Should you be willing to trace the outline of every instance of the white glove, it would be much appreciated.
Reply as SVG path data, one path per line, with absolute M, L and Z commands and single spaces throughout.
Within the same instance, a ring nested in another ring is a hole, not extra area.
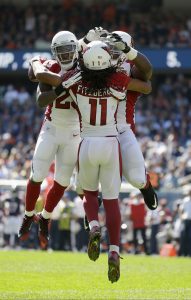
M 132 60 L 136 58 L 138 53 L 138 51 L 131 47 L 124 41 L 123 40 L 119 35 L 115 33 L 112 33 L 107 36 L 107 40 L 114 44 L 117 49 L 124 52 L 126 55 L 127 59 Z
M 58 98 L 58 96 L 59 96 L 68 89 L 79 81 L 81 80 L 82 76 L 81 77 L 81 72 L 79 72 L 77 73 L 69 78 L 69 79 L 64 80 L 61 84 L 54 89 L 54 91 Z
M 32 63 L 36 61 L 37 61 L 41 62 L 42 58 L 38 55 L 37 55 L 33 57 L 29 60 L 29 63 L 32 67 Z
M 108 33 L 109 32 L 101 27 L 96 27 L 94 29 L 88 30 L 90 31 L 86 34 L 85 38 L 85 41 L 86 43 L 98 40 L 101 40 L 102 38 L 106 38 Z
M 123 92 L 118 91 L 110 87 L 109 90 L 112 96 L 116 98 L 120 101 L 125 100 L 127 91 L 126 90 Z
M 81 72 L 79 72 L 77 73 L 65 81 L 62 82 L 62 84 L 63 88 L 68 89 L 79 81 L 81 80 L 82 76 L 81 77 Z

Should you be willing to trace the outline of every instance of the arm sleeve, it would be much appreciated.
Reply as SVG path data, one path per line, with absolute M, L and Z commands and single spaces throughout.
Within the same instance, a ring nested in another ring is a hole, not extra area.
M 126 73 L 120 72 L 116 72 L 118 73 L 113 74 L 110 79 L 109 82 L 110 87 L 111 87 L 116 90 L 121 92 L 125 92 L 123 91 L 127 90 L 128 85 L 130 80 L 130 78 Z

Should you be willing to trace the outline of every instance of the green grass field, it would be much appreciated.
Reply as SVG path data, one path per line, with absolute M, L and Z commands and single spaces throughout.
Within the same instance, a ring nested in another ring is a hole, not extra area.
M 144 299 L 191 299 L 191 259 L 187 258 L 172 258 L 141 256 L 124 255 L 121 261 L 121 279 L 116 283 L 111 284 L 107 278 L 107 254 L 101 254 L 99 260 L 95 262 L 90 261 L 85 253 L 44 252 L 36 251 L 0 251 L 0 300 L 5 299 L 21 300 L 36 299 L 40 300 L 49 299 L 53 300 L 60 299 Z

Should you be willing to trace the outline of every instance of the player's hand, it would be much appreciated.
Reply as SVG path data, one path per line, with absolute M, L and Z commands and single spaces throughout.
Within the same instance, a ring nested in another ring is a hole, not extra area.
M 119 35 L 115 33 L 112 33 L 107 35 L 107 40 L 109 41 L 113 44 L 114 44 L 117 49 L 126 53 L 128 53 L 129 52 L 131 48 L 130 45 L 129 45 L 124 41 L 123 40 Z
M 137 50 L 133 48 L 125 42 L 122 38 L 122 37 L 115 33 L 110 33 L 112 34 L 108 34 L 107 39 L 109 41 L 114 44 L 117 49 L 125 53 L 127 59 L 129 60 L 133 60 L 137 57 L 138 53 L 138 51 Z
M 124 91 L 119 91 L 115 89 L 110 87 L 109 90 L 112 96 L 120 101 L 122 101 L 126 99 L 126 92 L 127 94 L 126 90 Z
M 29 65 L 31 65 L 32 67 L 33 62 L 38 61 L 42 64 L 47 60 L 38 55 L 37 55 L 33 57 L 29 60 Z
M 81 72 L 80 72 L 76 73 L 76 74 L 72 76 L 68 79 L 67 80 L 62 82 L 62 84 L 63 88 L 68 89 L 79 81 L 81 80 L 82 76 L 81 77 Z
M 90 31 L 86 34 L 85 38 L 87 41 L 88 42 L 97 41 L 95 40 L 100 40 L 107 37 L 108 33 L 109 32 L 101 27 L 95 27 L 94 29 L 88 30 Z

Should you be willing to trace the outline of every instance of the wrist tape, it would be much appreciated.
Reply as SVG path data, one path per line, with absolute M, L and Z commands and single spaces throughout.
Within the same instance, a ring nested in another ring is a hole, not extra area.
M 137 57 L 138 53 L 138 51 L 131 47 L 129 52 L 127 53 L 126 54 L 127 59 L 129 60 L 133 60 Z

